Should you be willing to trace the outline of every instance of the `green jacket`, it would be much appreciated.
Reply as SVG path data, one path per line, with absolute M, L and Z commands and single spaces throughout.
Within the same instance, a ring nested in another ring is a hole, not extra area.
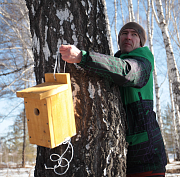
M 160 129 L 156 120 L 156 115 L 153 110 L 153 78 L 154 60 L 153 56 L 148 47 L 143 47 L 134 50 L 126 54 L 122 54 L 119 50 L 114 57 L 93 52 L 88 52 L 82 51 L 83 55 L 81 63 L 79 65 L 87 70 L 92 71 L 109 80 L 119 85 L 122 100 L 125 109 L 128 126 L 126 137 L 127 142 L 129 143 L 127 157 L 127 174 L 134 173 L 139 173 L 143 172 L 156 170 L 162 168 L 164 168 L 167 163 L 165 152 L 164 145 Z

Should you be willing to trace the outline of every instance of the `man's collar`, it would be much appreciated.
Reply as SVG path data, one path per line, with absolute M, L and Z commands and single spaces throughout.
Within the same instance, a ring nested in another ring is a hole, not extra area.
M 121 53 L 120 49 L 119 51 L 117 51 L 114 55 L 114 57 L 120 57 Z
M 118 51 L 114 54 L 114 57 L 120 57 L 122 53 L 121 52 L 120 50 Z M 126 53 L 127 55 L 129 52 Z M 124 53 L 124 54 L 125 54 L 125 53 Z

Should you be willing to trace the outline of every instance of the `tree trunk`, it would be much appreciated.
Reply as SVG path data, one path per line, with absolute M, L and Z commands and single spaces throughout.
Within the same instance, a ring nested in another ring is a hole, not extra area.
M 120 0 L 121 13 L 122 17 L 123 25 L 125 25 L 124 15 L 123 11 L 122 0 Z
M 129 17 L 129 21 L 131 21 L 135 22 L 135 18 L 134 13 L 132 0 L 128 0 L 128 4 L 129 14 L 130 19 Z
M 22 167 L 25 167 L 25 155 L 26 141 L 26 118 L 25 109 L 24 107 L 23 114 L 23 142 L 22 155 Z
M 162 5 L 162 1 L 160 0 L 156 0 L 157 14 L 156 13 L 154 9 L 153 0 L 152 3 L 153 11 L 156 18 L 156 20 L 161 30 L 165 47 L 167 58 L 167 60 L 168 74 L 172 82 L 172 87 L 173 95 L 175 102 L 178 106 L 180 109 L 180 86 L 179 88 L 180 82 L 180 78 L 178 69 L 175 58 L 169 35 L 168 28 L 168 21 L 169 19 L 167 15 L 165 19 Z
M 114 14 L 115 12 L 114 19 L 114 27 L 116 39 L 117 45 L 117 49 L 119 49 L 118 41 L 118 37 L 117 26 L 117 4 L 116 0 L 114 0 L 114 10 L 115 8 Z
M 84 70 L 75 64 L 67 64 L 66 71 L 70 73 L 71 78 L 77 134 L 70 139 L 74 148 L 74 157 L 70 164 L 69 170 L 63 176 L 71 177 L 104 176 L 112 177 L 119 176 L 126 176 L 126 159 L 125 122 L 125 115 L 121 100 L 118 86 L 113 84 L 93 73 Z M 37 84 L 44 82 L 44 73 L 49 72 L 53 72 L 53 67 L 58 49 L 61 44 L 74 44 L 79 48 L 85 50 L 93 50 L 105 54 L 110 54 L 110 39 L 108 38 L 107 23 L 105 16 L 103 0 L 75 1 L 68 1 L 60 0 L 56 1 L 48 0 L 44 1 L 40 0 L 26 0 L 30 18 L 32 36 L 34 44 L 33 49 L 35 61 L 35 72 Z M 49 149 L 44 147 L 38 147 L 35 171 L 35 176 L 39 177 L 50 176 L 52 177 L 57 176 L 53 170 L 45 169 L 44 163 L 49 167 L 53 167 L 58 164 L 53 162 L 49 159 L 51 154 L 56 153 L 60 155 L 64 152 L 66 145 L 61 145 L 53 149 Z M 66 154 L 66 158 L 70 159 L 72 148 Z M 65 168 L 55 170 L 58 172 L 64 172 Z M 61 71 L 64 65 L 61 60 Z
M 175 104 L 173 98 L 171 83 L 170 77 L 168 77 L 169 79 L 169 87 L 171 102 L 171 114 L 173 125 L 174 134 L 173 138 L 174 138 L 175 151 L 177 160 L 180 160 L 180 151 L 179 153 L 180 146 L 179 135 L 177 129 L 178 124 L 177 123 L 176 121 L 179 115 L 176 109 L 176 113 L 175 112 Z M 176 114 L 176 118 L 175 119 L 175 114 Z
M 165 147 L 166 157 L 167 157 L 167 161 L 169 164 L 169 160 L 166 143 L 167 144 L 166 142 L 164 130 L 163 122 L 161 114 L 161 109 L 160 102 L 159 89 L 157 75 L 156 66 L 156 62 L 154 58 L 154 68 L 153 75 L 155 87 L 156 101 L 156 111 L 158 123 L 161 131 Z M 148 35 L 149 47 L 152 53 L 153 54 L 154 54 L 153 45 L 153 38 L 154 22 L 154 17 L 152 14 L 151 19 L 152 17 L 151 22 L 151 26 L 150 23 L 150 10 L 151 4 L 150 0 L 147 0 L 147 4 L 148 6 L 146 16 L 147 14 L 147 21 Z

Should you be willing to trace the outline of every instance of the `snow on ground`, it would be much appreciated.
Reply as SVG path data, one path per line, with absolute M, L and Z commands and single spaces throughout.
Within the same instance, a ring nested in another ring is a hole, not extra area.
M 180 169 L 180 161 L 174 161 L 172 162 L 166 166 L 166 170 L 176 169 Z
M 173 172 L 173 171 L 177 171 L 178 168 L 180 171 L 180 161 L 174 161 L 174 157 L 175 158 L 173 154 L 168 154 L 170 163 L 168 165 L 167 163 L 166 169 L 167 171 L 171 170 Z M 180 173 L 176 173 L 178 172 L 175 173 L 166 173 L 166 177 L 180 177 Z
M 180 177 L 180 174 L 174 173 L 176 174 L 166 173 L 165 177 Z
M 0 169 L 0 177 L 34 177 L 34 167 L 30 167 L 32 168 L 18 168 L 14 169 L 6 168 Z
M 18 168 L 14 169 L 6 168 L 0 169 L 0 177 L 34 177 L 34 167 L 30 167 L 32 168 Z M 180 169 L 180 161 L 176 162 L 173 162 L 167 165 L 166 167 L 167 171 L 169 169 Z M 166 177 L 180 177 L 180 173 L 166 173 Z
M 29 166 L 25 168 L 0 168 L 0 177 L 34 177 L 34 166 Z M 180 173 L 175 172 L 177 171 L 178 168 L 180 171 L 180 161 L 174 161 L 174 159 L 173 155 L 169 154 L 170 165 L 169 163 L 166 167 L 166 170 L 170 170 L 174 173 L 166 173 L 166 177 L 180 177 Z
M 178 168 L 180 172 L 180 161 L 174 161 L 169 164 L 167 164 L 166 169 L 167 170 L 169 170 L 174 171 L 172 170 L 176 171 Z M 166 177 L 180 177 L 180 173 L 166 173 Z

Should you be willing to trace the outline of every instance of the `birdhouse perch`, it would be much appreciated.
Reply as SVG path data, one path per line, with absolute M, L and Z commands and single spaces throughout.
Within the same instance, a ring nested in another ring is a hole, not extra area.
M 28 127 L 29 137 L 30 143 L 50 148 L 53 148 L 61 144 L 67 137 L 71 137 L 76 134 L 76 130 L 74 114 L 71 86 L 70 78 L 70 74 L 66 73 L 59 73 L 55 74 L 56 81 L 54 78 L 54 74 L 50 73 L 45 73 L 45 83 L 40 84 L 36 86 L 22 90 L 17 92 L 17 97 L 21 97 L 24 98 L 25 107 Z

